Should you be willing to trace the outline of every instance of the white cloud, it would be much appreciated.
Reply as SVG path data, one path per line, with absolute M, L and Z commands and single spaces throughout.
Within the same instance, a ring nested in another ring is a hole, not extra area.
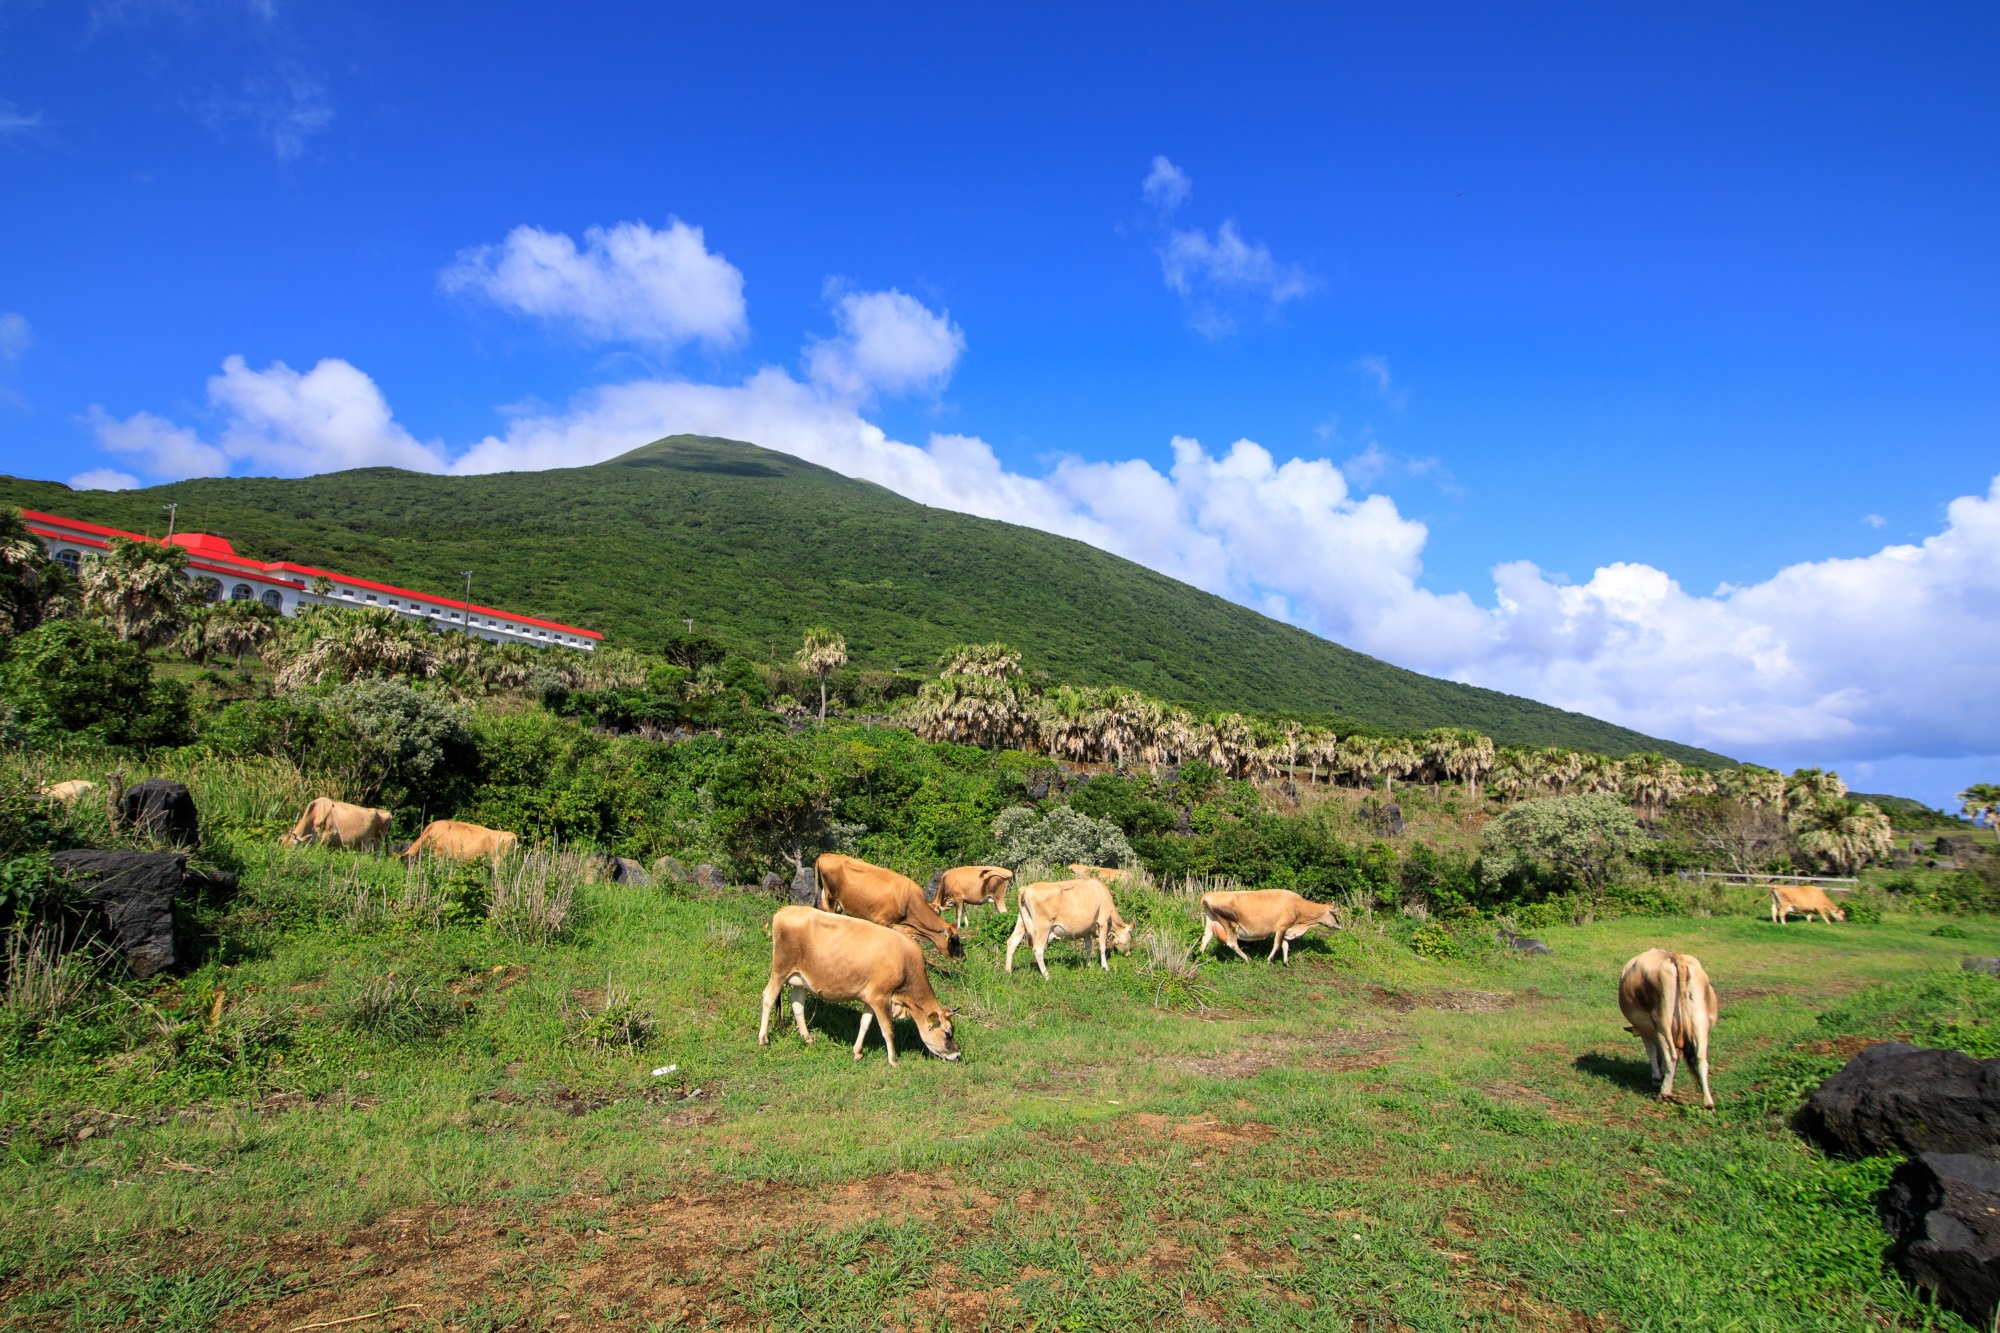
M 587 229 L 581 251 L 569 236 L 523 225 L 515 228 L 500 245 L 467 249 L 440 276 L 447 291 L 475 290 L 505 308 L 567 326 L 594 340 L 626 340 L 671 346 L 697 340 L 724 347 L 736 344 L 748 331 L 743 274 L 720 255 L 707 250 L 702 229 L 674 218 L 659 232 L 640 221 Z
M 14 361 L 33 344 L 31 325 L 26 318 L 17 312 L 0 312 L 0 360 Z
M 1190 177 L 1163 155 L 1155 155 L 1150 172 L 1142 183 L 1142 195 L 1146 202 L 1165 216 L 1177 211 L 1192 194 L 1192 182 Z
M 1212 235 L 1204 228 L 1173 228 L 1169 220 L 1192 194 L 1192 178 L 1161 155 L 1142 183 L 1142 198 L 1155 209 L 1165 232 L 1157 251 L 1167 286 L 1183 299 L 1191 325 L 1207 337 L 1219 337 L 1233 331 L 1247 302 L 1273 310 L 1310 292 L 1314 282 L 1300 266 L 1278 262 L 1267 246 L 1244 240 L 1233 220 L 1224 220 Z
M 893 288 L 885 291 L 845 293 L 836 300 L 834 312 L 840 335 L 810 344 L 805 355 L 810 380 L 845 398 L 865 399 L 878 391 L 891 394 L 942 387 L 967 346 L 962 330 L 950 321 L 948 312 L 934 313 L 914 298 Z
M 204 441 L 196 432 L 144 411 L 120 421 L 94 406 L 87 417 L 101 445 L 112 452 L 138 457 L 142 469 L 161 478 L 228 475 L 241 462 L 264 474 L 297 475 L 371 466 L 392 466 L 424 471 L 442 471 L 446 459 L 439 445 L 421 443 L 393 420 L 387 402 L 371 378 L 344 360 L 328 358 L 303 375 L 280 362 L 262 371 L 251 370 L 241 356 L 231 356 L 207 385 L 209 401 L 225 418 L 224 428 L 213 442 Z
M 92 490 L 113 491 L 135 489 L 142 483 L 130 474 L 107 468 L 99 468 L 85 471 L 70 478 L 68 484 L 75 490 Z
M 190 99 L 194 113 L 210 128 L 218 132 L 238 123 L 248 123 L 282 163 L 299 159 L 311 137 L 330 129 L 335 115 L 323 82 L 295 60 L 273 59 L 245 76 L 238 93 L 217 89 Z
M 965 341 L 948 318 L 895 291 L 840 298 L 837 337 L 807 346 L 807 376 L 767 367 L 734 384 L 648 378 L 588 390 L 561 408 L 528 408 L 498 432 L 457 451 L 417 439 L 395 422 L 381 390 L 356 366 L 329 358 L 302 375 L 279 363 L 257 372 L 233 356 L 207 387 L 219 424 L 212 437 L 144 412 L 119 421 L 96 409 L 90 419 L 103 446 L 159 478 L 239 471 L 311 472 L 376 464 L 462 473 L 582 466 L 683 431 L 748 440 L 879 484 L 928 505 L 1029 525 L 1073 537 L 1407 667 L 1509 691 L 1743 757 L 1792 764 L 2000 754 L 2000 511 L 2000 487 L 1952 502 L 1943 530 L 1917 545 L 1889 545 L 1866 557 L 1796 563 L 1759 582 L 1694 596 L 1658 568 L 1613 562 L 1573 585 L 1522 560 L 1496 565 L 1489 599 L 1421 586 L 1426 525 L 1400 513 L 1392 498 L 1357 491 L 1391 465 L 1417 474 L 1436 460 L 1394 460 L 1374 446 L 1343 467 L 1326 458 L 1280 458 L 1248 439 L 1217 453 L 1178 437 L 1165 471 L 1144 460 L 1059 460 L 1040 476 L 1011 471 L 979 437 L 935 433 L 922 446 L 893 439 L 864 415 L 867 392 L 944 385 Z
M 1880 529 L 1886 526 L 1887 520 L 1881 515 L 1871 513 L 1864 516 L 1862 521 L 1872 528 Z

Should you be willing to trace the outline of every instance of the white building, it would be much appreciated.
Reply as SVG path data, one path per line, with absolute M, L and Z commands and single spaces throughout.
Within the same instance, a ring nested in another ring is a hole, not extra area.
M 426 622 L 439 631 L 468 631 L 493 643 L 520 643 L 538 647 L 558 646 L 592 652 L 604 636 L 599 632 L 288 562 L 264 562 L 237 555 L 227 539 L 203 532 L 173 535 L 169 542 L 188 551 L 187 574 L 192 580 L 209 583 L 209 600 L 257 600 L 287 616 L 305 605 L 331 605 L 383 609 Z M 111 540 L 154 541 L 144 536 L 83 521 L 23 509 L 25 524 L 42 542 L 50 557 L 76 573 L 84 561 L 109 549 Z

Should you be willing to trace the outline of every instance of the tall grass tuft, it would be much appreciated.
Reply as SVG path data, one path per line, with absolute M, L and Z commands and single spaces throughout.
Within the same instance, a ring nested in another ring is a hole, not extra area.
M 1151 994 L 1153 1006 L 1161 1010 L 1198 1011 L 1207 1009 L 1217 994 L 1216 989 L 1203 983 L 1200 961 L 1170 932 L 1157 926 L 1147 926 L 1138 933 L 1135 941 L 1136 951 L 1142 955 L 1139 971 Z
M 582 855 L 558 848 L 537 846 L 509 861 L 494 874 L 487 917 L 493 930 L 524 943 L 547 944 L 559 938 L 573 924 L 577 894 L 585 879 L 585 863 Z
M 614 983 L 608 974 L 601 1004 L 594 1011 L 586 1004 L 579 1004 L 573 1010 L 565 1006 L 565 1024 L 570 1044 L 601 1052 L 623 1048 L 629 1053 L 635 1053 L 650 1044 L 657 1032 L 658 1022 L 651 1007 L 630 988 Z
M 461 1022 L 465 1011 L 450 995 L 420 980 L 384 976 L 367 981 L 348 1002 L 344 1016 L 349 1027 L 362 1033 L 398 1043 L 434 1036 Z
M 84 1004 L 101 965 L 102 957 L 83 945 L 79 939 L 66 939 L 61 929 L 48 923 L 18 924 L 7 934 L 4 1004 L 19 1019 L 47 1027 Z

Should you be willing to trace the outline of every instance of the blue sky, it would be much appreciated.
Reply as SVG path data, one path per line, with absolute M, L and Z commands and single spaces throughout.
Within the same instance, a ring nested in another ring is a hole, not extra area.
M 745 434 L 935 502 L 1066 531 L 1412 667 L 1507 688 L 1769 763 L 1828 763 L 1936 800 L 2000 769 L 2000 502 L 1989 497 L 1999 459 L 2000 12 L 1981 6 L 1472 9 L 1145 8 L 954 13 L 930 7 L 716 9 L 262 3 L 9 4 L 0 19 L 0 470 L 59 479 L 304 471 L 376 461 L 459 468 L 583 462 L 672 427 Z

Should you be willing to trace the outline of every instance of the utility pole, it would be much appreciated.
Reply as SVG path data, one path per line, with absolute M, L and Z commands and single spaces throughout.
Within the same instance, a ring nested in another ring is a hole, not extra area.
M 470 638 L 470 625 L 471 607 L 470 596 L 473 574 L 471 570 L 460 571 L 465 580 L 465 592 L 463 630 L 466 637 Z
M 177 502 L 170 502 L 162 506 L 169 514 L 169 524 L 166 541 L 170 545 L 174 534 L 175 522 L 177 515 Z

